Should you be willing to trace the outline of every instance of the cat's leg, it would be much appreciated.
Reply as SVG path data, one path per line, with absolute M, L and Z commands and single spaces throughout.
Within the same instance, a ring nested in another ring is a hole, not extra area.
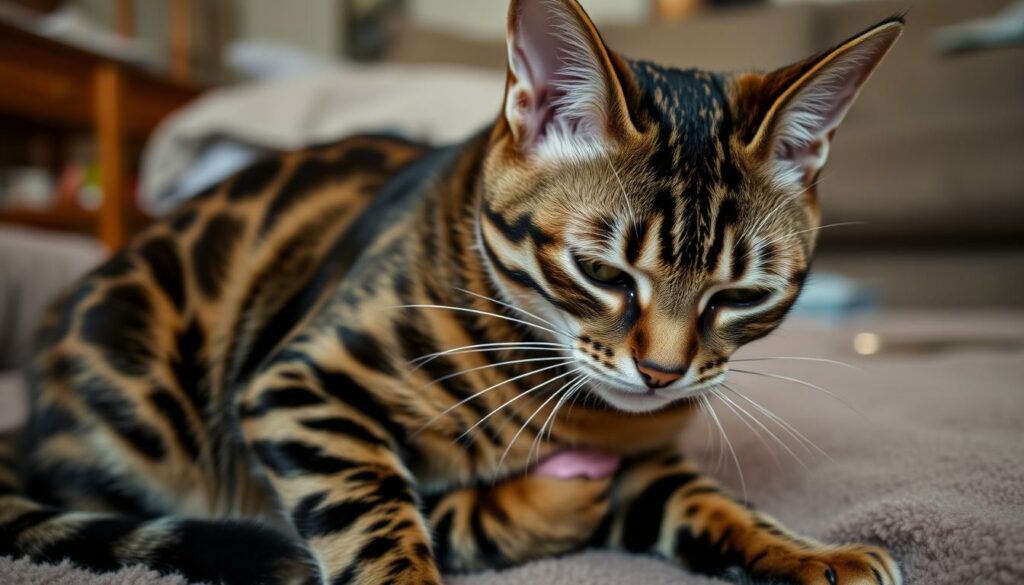
M 322 369 L 306 360 L 283 360 L 269 367 L 241 394 L 238 410 L 243 435 L 269 480 L 285 515 L 307 546 L 319 569 L 321 583 L 421 585 L 440 584 L 440 577 L 432 557 L 429 532 L 419 509 L 412 478 L 396 450 L 401 443 L 400 429 L 388 420 L 386 412 L 369 393 L 343 374 Z
M 867 545 L 831 546 L 794 535 L 769 516 L 756 511 L 728 495 L 710 479 L 674 451 L 627 464 L 621 472 L 613 492 L 613 513 L 606 538 L 608 544 L 637 552 L 651 552 L 680 563 L 694 571 L 732 578 L 744 584 L 831 585 L 900 585 L 902 581 L 897 564 L 883 548 Z
M 426 498 L 424 509 L 433 528 L 436 560 L 447 571 L 462 572 L 505 567 L 541 557 L 566 553 L 588 544 L 609 510 L 611 479 L 560 479 L 532 474 L 509 479 L 496 484 L 464 488 L 433 498 Z

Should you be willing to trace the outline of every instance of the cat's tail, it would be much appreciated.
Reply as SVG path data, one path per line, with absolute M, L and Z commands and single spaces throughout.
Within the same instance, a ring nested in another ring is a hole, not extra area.
M 0 557 L 28 557 L 35 561 L 49 563 L 67 560 L 84 569 L 97 572 L 107 572 L 134 565 L 143 565 L 162 574 L 178 574 L 191 581 L 203 583 L 224 583 L 229 585 L 310 583 L 317 582 L 307 556 L 297 542 L 276 530 L 250 522 L 235 520 L 209 520 L 172 517 L 142 518 L 110 514 L 65 511 L 36 502 L 22 495 L 19 483 L 18 462 L 12 440 L 4 438 L 0 440 Z

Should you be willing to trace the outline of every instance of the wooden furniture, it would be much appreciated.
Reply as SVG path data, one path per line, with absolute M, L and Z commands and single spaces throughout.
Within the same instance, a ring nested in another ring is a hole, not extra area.
M 95 213 L 63 200 L 54 208 L 40 211 L 0 209 L 0 223 L 6 222 L 95 233 L 109 251 L 119 248 L 133 229 L 147 221 L 136 206 L 128 176 L 127 142 L 145 138 L 162 118 L 196 96 L 200 90 L 186 81 L 189 71 L 186 51 L 176 43 L 175 77 L 169 78 L 4 24 L 0 22 L 0 88 L 0 116 L 36 123 L 44 127 L 72 132 L 91 131 L 95 134 L 103 195 L 101 207 Z M 119 14 L 119 27 L 128 27 L 130 15 Z M 188 6 L 174 17 L 181 22 L 188 18 Z

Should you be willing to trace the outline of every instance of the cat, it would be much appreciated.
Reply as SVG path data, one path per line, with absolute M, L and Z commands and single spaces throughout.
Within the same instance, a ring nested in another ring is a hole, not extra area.
M 902 18 L 890 18 L 825 52 L 769 73 L 718 74 L 626 59 L 609 50 L 576 0 L 513 0 L 509 11 L 507 93 L 495 123 L 458 145 L 436 148 L 388 136 L 363 135 L 267 159 L 196 198 L 146 231 L 66 294 L 44 320 L 30 370 L 31 418 L 21 437 L 17 476 L 13 456 L 0 458 L 0 554 L 69 561 L 99 571 L 138 563 L 200 581 L 232 583 L 440 584 L 442 573 L 493 569 L 595 545 L 654 554 L 696 571 L 754 583 L 897 585 L 901 571 L 887 551 L 873 545 L 828 545 L 798 536 L 729 494 L 687 460 L 678 439 L 703 392 L 724 381 L 733 351 L 777 328 L 801 290 L 813 252 L 820 211 L 815 187 L 834 133 L 863 85 L 903 31 Z

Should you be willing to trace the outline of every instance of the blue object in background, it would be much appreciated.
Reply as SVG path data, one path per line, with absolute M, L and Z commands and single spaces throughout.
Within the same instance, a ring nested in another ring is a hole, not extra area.
M 834 273 L 819 272 L 810 274 L 799 298 L 793 308 L 792 313 L 796 315 L 817 317 L 829 319 L 837 319 L 867 312 L 878 308 L 880 294 L 875 286 Z

